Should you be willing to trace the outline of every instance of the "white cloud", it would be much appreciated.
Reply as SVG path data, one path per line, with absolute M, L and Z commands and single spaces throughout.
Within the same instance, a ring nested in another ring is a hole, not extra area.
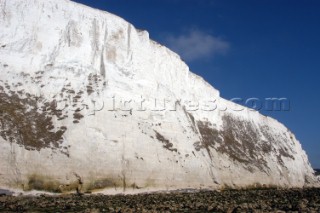
M 212 57 L 218 54 L 225 54 L 228 50 L 230 46 L 229 43 L 219 38 L 203 32 L 198 30 L 190 30 L 185 34 L 177 36 L 172 36 L 174 35 L 167 36 L 166 41 L 167 45 L 174 51 L 178 53 L 184 60 L 189 61 L 194 61 L 200 59 Z

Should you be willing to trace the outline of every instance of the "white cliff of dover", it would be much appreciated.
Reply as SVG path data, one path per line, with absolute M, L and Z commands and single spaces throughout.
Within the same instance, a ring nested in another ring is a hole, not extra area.
M 246 108 L 242 111 L 230 110 L 239 106 L 220 97 L 219 92 L 200 77 L 192 73 L 177 54 L 149 39 L 148 32 L 138 30 L 128 22 L 112 14 L 94 9 L 66 0 L 0 0 L 0 188 L 27 192 L 33 190 L 55 192 L 73 191 L 81 181 L 82 189 L 107 193 L 126 193 L 147 191 L 185 189 L 218 189 L 225 186 L 237 188 L 258 185 L 286 187 L 302 187 L 315 184 L 316 180 L 306 154 L 293 134 L 285 126 L 273 119 Z M 227 110 L 209 110 L 208 100 L 215 100 L 214 105 L 225 106 Z M 189 101 L 204 104 L 196 110 Z

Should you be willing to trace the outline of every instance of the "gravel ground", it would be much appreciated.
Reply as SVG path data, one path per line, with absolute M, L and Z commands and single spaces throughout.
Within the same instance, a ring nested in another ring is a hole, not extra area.
M 287 190 L 263 189 L 261 190 L 225 190 L 220 192 L 214 191 L 186 192 L 159 193 L 131 195 L 115 195 L 111 196 L 103 195 L 68 195 L 50 196 L 44 195 L 36 197 L 28 196 L 0 196 L 0 211 L 3 212 L 231 212 L 320 212 L 320 189 L 293 189 Z

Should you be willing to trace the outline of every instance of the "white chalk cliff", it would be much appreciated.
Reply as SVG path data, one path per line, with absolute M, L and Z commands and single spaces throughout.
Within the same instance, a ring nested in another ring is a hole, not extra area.
M 237 111 L 238 106 L 220 97 L 219 92 L 200 77 L 192 73 L 177 54 L 149 39 L 148 32 L 138 30 L 128 22 L 112 14 L 94 9 L 66 0 L 0 0 L 0 188 L 27 191 L 33 190 L 61 192 L 71 190 L 80 183 L 82 190 L 98 191 L 106 193 L 131 192 L 193 188 L 243 187 L 257 185 L 288 187 L 301 187 L 314 184 L 316 180 L 306 154 L 293 134 L 283 125 L 275 120 L 248 109 Z M 202 103 L 197 110 L 196 102 Z M 228 109 L 221 111 L 221 105 Z M 211 110 L 215 104 L 219 108 Z M 165 98 L 167 105 L 162 106 Z

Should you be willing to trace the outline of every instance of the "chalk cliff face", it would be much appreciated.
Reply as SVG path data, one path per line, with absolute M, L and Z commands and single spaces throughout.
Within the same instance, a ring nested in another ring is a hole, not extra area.
M 177 54 L 149 39 L 148 32 L 138 30 L 128 22 L 114 15 L 65 0 L 0 0 L 0 188 L 29 191 L 34 190 L 60 192 L 72 190 L 82 182 L 82 190 L 101 190 L 106 193 L 193 188 L 245 187 L 260 184 L 288 187 L 302 187 L 316 180 L 306 155 L 292 133 L 284 126 L 275 120 L 248 109 L 236 110 L 238 106 L 220 97 L 219 92 L 198 76 L 190 72 L 188 67 Z

